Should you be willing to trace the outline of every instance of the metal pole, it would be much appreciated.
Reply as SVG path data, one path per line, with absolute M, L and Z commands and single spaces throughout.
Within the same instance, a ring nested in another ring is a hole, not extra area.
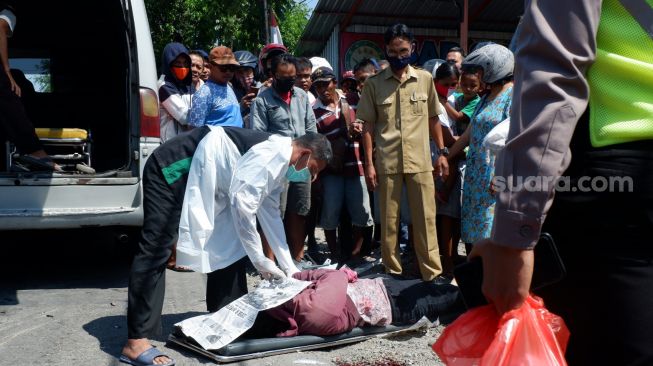
M 269 18 L 267 0 L 263 0 L 264 15 L 265 33 L 265 40 L 264 44 L 268 44 L 270 39 L 270 35 L 269 32 L 270 32 L 269 25 Z
M 460 33 L 460 47 L 468 54 L 468 31 L 469 23 L 468 25 L 469 9 L 469 0 L 463 0 L 463 20 L 461 24 Z

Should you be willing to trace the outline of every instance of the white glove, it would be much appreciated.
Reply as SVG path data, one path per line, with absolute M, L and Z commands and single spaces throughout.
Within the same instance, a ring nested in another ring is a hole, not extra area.
M 271 260 L 265 257 L 253 262 L 254 267 L 260 272 L 264 279 L 279 278 L 285 278 L 286 276 L 284 272 L 277 267 L 275 263 Z
M 295 273 L 299 273 L 301 271 L 293 264 L 295 263 L 291 263 L 288 268 L 283 268 L 283 270 L 285 273 L 287 277 L 292 277 Z

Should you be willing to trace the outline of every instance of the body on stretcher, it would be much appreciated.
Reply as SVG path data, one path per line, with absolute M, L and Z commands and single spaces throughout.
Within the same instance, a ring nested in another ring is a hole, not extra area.
M 428 319 L 446 324 L 454 320 L 465 310 L 458 288 L 453 285 L 429 283 L 418 280 L 400 280 L 388 275 L 378 275 L 373 279 L 357 279 L 354 271 L 346 270 L 310 270 L 294 274 L 292 279 L 271 286 L 276 302 L 269 301 L 267 306 L 246 306 L 249 295 L 245 295 L 213 314 L 199 316 L 175 324 L 175 331 L 169 338 L 170 342 L 202 354 L 218 362 L 230 362 L 291 352 L 329 347 L 366 340 L 370 338 L 416 328 L 416 324 L 432 325 Z M 254 293 L 270 286 L 264 285 L 256 289 Z M 257 309 L 255 314 L 250 314 L 249 307 Z M 253 295 L 253 299 L 268 295 Z M 243 319 L 236 323 L 233 318 Z M 236 313 L 231 317 L 228 313 Z M 291 284 L 297 282 L 297 286 Z
M 171 334 L 168 339 L 168 343 L 180 346 L 189 350 L 200 354 L 218 363 L 228 363 L 289 353 L 337 346 L 360 342 L 371 338 L 391 335 L 402 332 L 411 327 L 410 325 L 402 326 L 389 325 L 381 327 L 357 327 L 348 332 L 331 336 L 302 335 L 291 337 L 281 337 L 237 340 L 218 350 L 213 351 L 205 350 L 194 341 L 180 334 Z

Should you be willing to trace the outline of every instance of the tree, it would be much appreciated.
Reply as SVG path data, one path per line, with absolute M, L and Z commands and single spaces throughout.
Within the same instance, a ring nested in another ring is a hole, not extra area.
M 160 57 L 162 50 L 167 43 L 176 41 L 182 43 L 191 49 L 198 49 L 210 50 L 216 43 L 228 46 L 234 50 L 248 50 L 256 54 L 264 44 L 265 30 L 265 21 L 262 0 L 248 1 L 204 0 L 145 0 L 156 56 Z M 298 3 L 293 0 L 268 0 L 268 6 L 276 12 L 285 45 L 293 52 L 308 21 L 309 9 L 304 3 Z

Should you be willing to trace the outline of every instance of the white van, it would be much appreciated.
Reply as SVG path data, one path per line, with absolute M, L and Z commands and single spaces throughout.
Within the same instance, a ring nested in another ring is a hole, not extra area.
M 143 221 L 142 198 L 142 171 L 147 158 L 159 144 L 159 112 L 156 68 L 150 30 L 143 0 L 63 1 L 39 0 L 19 0 L 16 8 L 17 20 L 13 37 L 9 39 L 10 67 L 21 71 L 36 90 L 23 99 L 26 110 L 35 127 L 41 128 L 39 135 L 50 155 L 79 156 L 96 172 L 91 174 L 78 171 L 60 173 L 12 172 L 12 144 L 3 142 L 6 148 L 0 149 L 0 230 L 70 228 L 109 226 L 141 226 Z

